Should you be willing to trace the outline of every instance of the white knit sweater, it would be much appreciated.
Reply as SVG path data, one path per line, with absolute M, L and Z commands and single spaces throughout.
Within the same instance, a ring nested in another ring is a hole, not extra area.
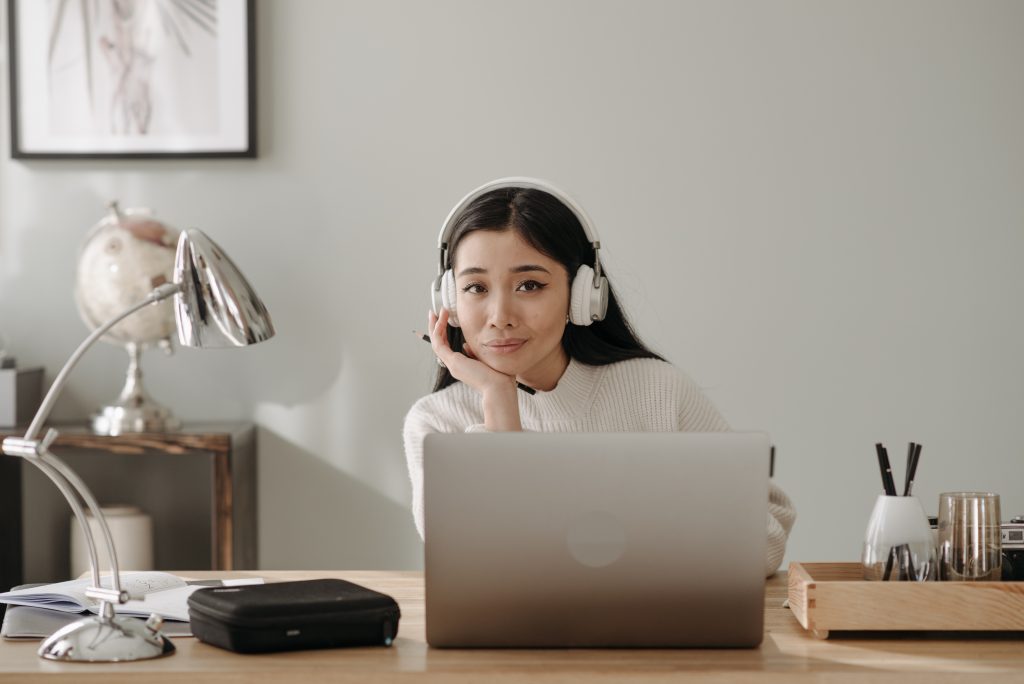
M 572 360 L 555 388 L 549 392 L 539 391 L 534 395 L 518 392 L 521 422 L 524 430 L 555 432 L 646 432 L 669 431 L 707 432 L 729 430 L 728 424 L 690 378 L 670 364 L 654 359 L 634 359 L 603 366 L 591 366 Z M 471 432 L 483 430 L 484 417 L 479 392 L 460 382 L 419 399 L 408 412 L 404 427 L 404 442 L 413 496 L 412 507 L 416 528 L 423 537 L 423 439 L 430 432 Z M 774 574 L 782 560 L 788 535 L 797 514 L 787 495 L 772 482 L 770 486 L 768 509 L 766 575 Z

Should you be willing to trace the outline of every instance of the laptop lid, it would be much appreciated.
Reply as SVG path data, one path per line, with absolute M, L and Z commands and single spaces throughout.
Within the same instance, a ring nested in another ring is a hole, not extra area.
M 755 647 L 762 641 L 769 456 L 768 436 L 754 433 L 518 433 L 428 434 L 424 444 L 426 627 L 428 644 L 438 647 Z

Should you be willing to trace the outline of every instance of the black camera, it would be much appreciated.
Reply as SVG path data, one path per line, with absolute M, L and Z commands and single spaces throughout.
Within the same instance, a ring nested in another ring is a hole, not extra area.
M 1007 581 L 1024 581 L 1024 516 L 1019 516 L 1001 524 L 1001 542 L 1003 557 L 1003 563 L 1002 580 Z

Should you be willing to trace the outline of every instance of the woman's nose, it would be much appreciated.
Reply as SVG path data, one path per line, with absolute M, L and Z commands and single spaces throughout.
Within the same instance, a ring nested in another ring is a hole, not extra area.
M 515 311 L 515 305 L 510 296 L 501 294 L 497 294 L 492 299 L 489 315 L 489 324 L 494 327 L 513 327 L 517 322 L 517 315 Z

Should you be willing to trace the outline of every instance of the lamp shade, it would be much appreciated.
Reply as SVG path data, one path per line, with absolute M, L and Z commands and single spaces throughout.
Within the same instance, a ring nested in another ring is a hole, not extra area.
M 199 230 L 189 229 L 181 233 L 178 240 L 173 279 L 182 289 L 173 299 L 180 344 L 193 347 L 239 347 L 257 343 L 271 338 L 275 332 L 267 309 L 240 271 L 218 245 Z

